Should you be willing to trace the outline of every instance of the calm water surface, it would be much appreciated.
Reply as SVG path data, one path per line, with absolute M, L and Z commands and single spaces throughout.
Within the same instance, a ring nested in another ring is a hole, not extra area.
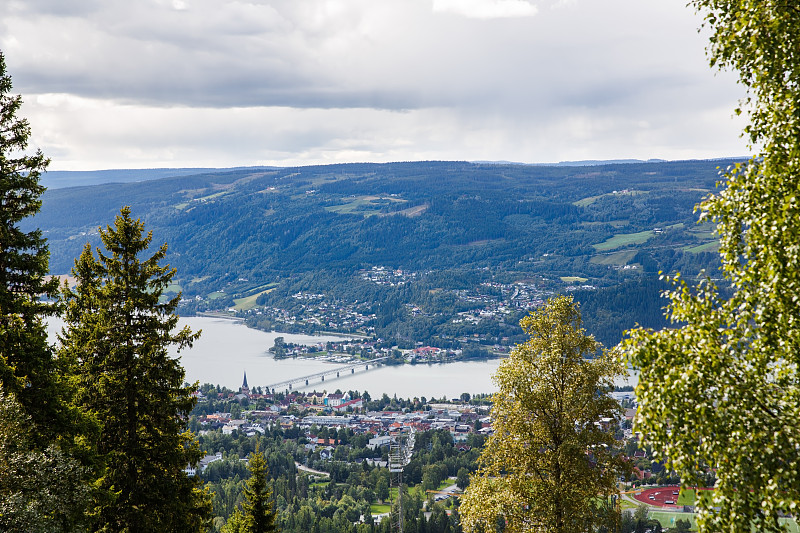
M 179 357 L 186 371 L 186 381 L 217 384 L 236 390 L 242 383 L 243 372 L 247 372 L 249 387 L 261 386 L 344 366 L 310 359 L 294 359 L 274 360 L 268 349 L 273 346 L 275 338 L 281 336 L 288 342 L 308 345 L 347 338 L 334 336 L 314 336 L 262 331 L 251 329 L 236 321 L 204 317 L 188 317 L 180 319 L 180 326 L 187 325 L 194 330 L 202 330 L 202 336 L 192 347 L 181 352 L 171 351 L 174 356 Z M 310 382 L 308 387 L 295 387 L 299 390 L 349 390 L 368 391 L 372 397 L 388 394 L 402 397 L 455 398 L 465 391 L 471 394 L 495 392 L 496 388 L 490 378 L 500 364 L 498 360 L 430 365 L 425 364 L 384 367 L 357 372 L 338 379 L 327 377 L 325 382 Z M 47 326 L 52 340 L 63 324 L 60 320 L 51 320 Z

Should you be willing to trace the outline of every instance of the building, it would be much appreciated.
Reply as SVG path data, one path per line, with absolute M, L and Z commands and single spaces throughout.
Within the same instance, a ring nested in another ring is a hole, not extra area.
M 244 373 L 242 388 L 241 386 L 240 392 L 245 395 L 249 396 L 250 394 L 250 390 L 247 382 L 246 371 Z

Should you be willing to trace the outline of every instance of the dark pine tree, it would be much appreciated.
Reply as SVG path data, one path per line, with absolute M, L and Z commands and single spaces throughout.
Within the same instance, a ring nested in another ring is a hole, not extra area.
M 75 265 L 76 288 L 64 290 L 66 325 L 62 340 L 64 357 L 76 362 L 77 403 L 95 418 L 97 431 L 90 436 L 101 465 L 93 517 L 97 529 L 113 532 L 175 532 L 205 531 L 211 510 L 209 497 L 200 487 L 199 481 L 183 472 L 186 465 L 200 460 L 201 453 L 195 439 L 187 429 L 187 417 L 196 401 L 191 394 L 195 387 L 183 385 L 185 373 L 179 362 L 168 354 L 168 346 L 187 347 L 199 336 L 185 327 L 176 331 L 178 318 L 175 312 L 179 297 L 164 301 L 162 295 L 176 271 L 160 265 L 168 248 L 163 244 L 152 256 L 143 258 L 152 240 L 152 234 L 144 234 L 144 223 L 131 218 L 129 208 L 125 207 L 112 225 L 99 231 L 105 251 L 98 248 L 96 257 L 88 243 Z
M 245 501 L 243 502 L 244 530 L 248 533 L 272 533 L 278 531 L 275 523 L 276 513 L 273 508 L 273 498 L 272 491 L 269 485 L 269 473 L 266 459 L 257 445 L 255 450 L 249 458 L 248 465 L 251 475 L 244 489 Z
M 14 395 L 34 425 L 34 440 L 37 446 L 45 447 L 64 432 L 66 421 L 55 358 L 49 346 L 43 318 L 54 313 L 54 307 L 41 299 L 57 293 L 58 281 L 47 279 L 49 252 L 40 230 L 27 232 L 20 229 L 20 222 L 39 211 L 44 188 L 38 181 L 49 162 L 38 149 L 33 155 L 26 152 L 30 130 L 28 122 L 16 116 L 22 102 L 20 96 L 8 95 L 13 85 L 6 71 L 4 57 L 0 51 L 0 388 Z

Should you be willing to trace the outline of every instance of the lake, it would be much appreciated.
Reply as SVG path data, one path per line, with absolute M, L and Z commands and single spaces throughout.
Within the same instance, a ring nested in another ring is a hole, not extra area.
M 245 370 L 251 388 L 344 366 L 338 364 L 301 358 L 276 360 L 267 351 L 274 343 L 276 337 L 283 336 L 286 342 L 305 344 L 341 340 L 348 337 L 299 335 L 255 330 L 235 321 L 202 317 L 181 318 L 181 323 L 204 332 L 192 348 L 180 354 L 189 381 L 197 381 L 223 385 L 236 390 L 241 384 Z M 296 390 L 326 390 L 330 392 L 337 389 L 367 391 L 374 397 L 384 394 L 401 397 L 425 396 L 429 398 L 456 397 L 464 392 L 475 393 L 496 391 L 489 378 L 499 364 L 499 359 L 486 362 L 464 362 L 430 365 L 383 366 L 334 379 L 329 376 L 324 382 L 318 380 Z
M 244 372 L 246 372 L 250 389 L 343 366 L 333 363 L 304 358 L 276 360 L 268 352 L 276 337 L 282 336 L 287 343 L 312 344 L 349 338 L 336 336 L 315 336 L 261 331 L 248 328 L 238 321 L 205 317 L 185 317 L 180 320 L 180 326 L 187 325 L 194 330 L 202 330 L 201 337 L 192 347 L 181 352 L 170 351 L 175 357 L 179 357 L 186 371 L 186 381 L 217 384 L 236 390 L 241 386 Z M 500 364 L 500 359 L 492 360 L 429 365 L 425 364 L 381 367 L 346 375 L 338 379 L 326 378 L 325 382 L 311 382 L 305 387 L 295 387 L 296 390 L 326 390 L 330 392 L 336 389 L 366 391 L 374 398 L 386 394 L 399 397 L 454 398 L 464 393 L 491 393 L 497 390 L 490 378 Z M 50 320 L 48 330 L 54 342 L 56 333 L 64 323 L 59 320 Z

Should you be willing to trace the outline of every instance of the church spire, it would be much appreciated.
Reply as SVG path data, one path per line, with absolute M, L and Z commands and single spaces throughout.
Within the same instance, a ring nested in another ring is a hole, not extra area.
M 249 389 L 247 381 L 246 372 L 245 370 L 244 374 L 243 383 L 241 389 L 243 393 L 247 394 L 249 393 Z

